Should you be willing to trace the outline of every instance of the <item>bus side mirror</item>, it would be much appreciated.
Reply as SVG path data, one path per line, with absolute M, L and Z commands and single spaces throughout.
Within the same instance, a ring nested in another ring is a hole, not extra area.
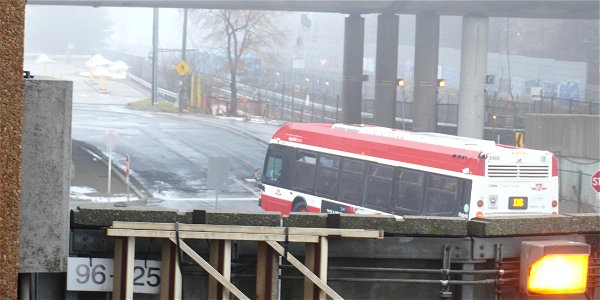
M 550 240 L 546 241 L 523 241 L 521 244 L 520 279 L 520 292 L 531 295 L 582 294 L 586 292 L 587 284 L 588 262 L 590 251 L 590 246 L 584 243 L 561 240 Z

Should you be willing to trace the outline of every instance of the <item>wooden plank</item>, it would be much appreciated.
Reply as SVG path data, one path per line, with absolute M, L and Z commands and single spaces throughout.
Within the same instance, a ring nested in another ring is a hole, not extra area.
M 269 300 L 278 299 L 278 286 L 279 278 L 278 280 L 279 268 L 279 255 L 276 255 L 273 249 L 265 242 L 258 242 L 257 257 L 256 290 L 256 299 Z
M 319 275 L 319 273 L 316 269 L 315 262 L 317 254 L 317 244 L 311 243 L 305 243 L 305 255 L 304 264 L 307 268 L 316 275 Z M 304 288 L 303 295 L 304 299 L 314 299 L 314 289 L 315 285 L 309 278 L 305 276 L 304 279 Z
M 251 226 L 211 225 L 213 224 L 179 224 L 179 231 L 213 232 L 244 233 L 259 234 L 285 234 L 285 227 Z M 332 235 L 350 238 L 374 238 L 379 239 L 383 238 L 383 232 L 379 230 L 349 229 L 325 228 L 288 227 L 288 235 L 311 235 L 328 236 Z M 155 230 L 175 230 L 175 223 L 158 223 L 136 222 L 130 222 L 114 221 L 112 228 L 117 229 L 132 229 Z
M 182 291 L 182 274 L 177 259 L 177 248 L 170 240 L 163 240 L 162 251 L 161 272 L 161 276 L 160 299 L 181 299 Z
M 180 248 L 206 271 L 212 276 L 218 280 L 221 284 L 239 299 L 251 299 L 246 296 L 236 287 L 232 284 L 226 279 L 216 270 L 207 262 L 200 256 L 182 240 L 180 239 Z M 169 239 L 174 243 L 176 243 L 175 237 Z
M 115 241 L 114 270 L 115 273 L 113 279 L 113 299 L 125 300 L 128 299 L 133 299 L 133 275 L 134 271 L 135 237 L 124 237 Z
M 114 245 L 114 261 L 113 259 L 114 266 L 114 270 L 112 298 L 114 300 L 119 300 L 120 298 L 121 292 L 124 287 L 121 279 L 124 274 L 122 274 L 122 269 L 118 266 L 121 266 L 123 262 L 124 256 L 124 250 L 123 252 L 124 242 L 125 238 L 116 238 Z
M 260 241 L 265 241 L 269 240 L 274 241 L 285 241 L 286 239 L 285 234 L 263 234 L 241 233 L 215 232 L 204 232 L 180 231 L 179 235 L 181 239 L 204 239 L 227 240 Z M 107 236 L 126 236 L 164 238 L 175 238 L 175 231 L 153 230 L 120 229 L 109 229 L 107 231 Z M 291 235 L 287 238 L 289 242 L 311 243 L 317 243 L 319 239 L 319 236 L 299 235 Z
M 328 274 L 327 272 L 328 264 L 328 241 L 327 237 L 321 237 L 318 245 L 316 245 L 319 249 L 319 268 L 320 272 L 319 273 L 319 277 L 323 282 L 327 282 L 327 278 Z M 326 295 L 324 291 L 320 289 L 318 298 L 321 300 L 326 300 Z
M 315 284 L 321 289 L 324 290 L 327 295 L 333 299 L 344 299 L 332 289 L 324 282 L 313 273 L 307 268 L 297 259 L 289 253 L 287 253 L 287 260 L 299 271 L 311 280 Z M 278 243 L 274 241 L 265 241 L 277 252 L 283 256 L 284 254 L 284 248 Z
M 213 240 L 210 244 L 210 263 L 225 279 L 229 281 L 231 277 L 231 241 L 227 240 Z M 221 299 L 225 300 L 229 299 L 229 292 L 222 287 L 213 277 L 209 277 L 209 282 L 208 299 Z
M 328 251 L 328 241 L 327 237 L 320 237 L 320 242 L 316 244 L 309 243 L 305 244 L 305 258 L 304 265 L 324 282 L 327 282 Z M 315 299 L 326 300 L 326 295 L 322 289 L 317 289 L 310 279 L 305 276 L 304 283 L 304 299 Z
M 222 257 L 221 259 L 223 263 L 221 273 L 226 280 L 230 281 L 231 277 L 231 261 L 232 241 L 230 240 L 225 240 L 220 242 L 224 243 L 223 244 Z M 222 292 L 222 298 L 223 300 L 227 300 L 231 297 L 229 297 L 229 292 L 226 288 Z

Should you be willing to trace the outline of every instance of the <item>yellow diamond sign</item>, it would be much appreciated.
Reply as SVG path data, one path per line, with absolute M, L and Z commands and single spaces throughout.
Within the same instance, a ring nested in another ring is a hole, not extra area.
M 177 64 L 175 68 L 178 73 L 182 76 L 184 76 L 190 69 L 190 67 L 184 60 L 180 60 L 178 64 Z

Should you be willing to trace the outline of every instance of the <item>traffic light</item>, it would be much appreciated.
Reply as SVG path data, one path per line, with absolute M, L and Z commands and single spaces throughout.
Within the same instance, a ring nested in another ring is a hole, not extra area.
M 444 79 L 438 79 L 438 87 L 445 87 L 446 85 L 446 83 Z
M 406 86 L 405 85 L 405 80 L 402 78 L 398 78 L 397 81 L 397 86 L 402 87 Z
M 590 246 L 584 243 L 561 240 L 549 240 L 545 241 L 523 241 L 521 244 L 520 279 L 520 292 L 532 295 L 582 294 L 586 292 L 587 285 L 588 262 L 590 251 Z

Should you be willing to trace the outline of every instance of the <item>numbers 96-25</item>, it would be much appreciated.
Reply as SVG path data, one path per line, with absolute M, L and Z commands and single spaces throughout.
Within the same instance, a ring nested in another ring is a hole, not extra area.
M 112 291 L 114 272 L 114 266 L 113 259 L 101 258 L 69 257 L 68 263 L 67 280 L 67 290 L 74 291 L 101 291 L 108 292 Z M 133 277 L 134 293 L 139 293 L 156 294 L 160 292 L 161 273 L 160 270 L 160 261 L 150 260 L 135 260 L 133 272 Z

